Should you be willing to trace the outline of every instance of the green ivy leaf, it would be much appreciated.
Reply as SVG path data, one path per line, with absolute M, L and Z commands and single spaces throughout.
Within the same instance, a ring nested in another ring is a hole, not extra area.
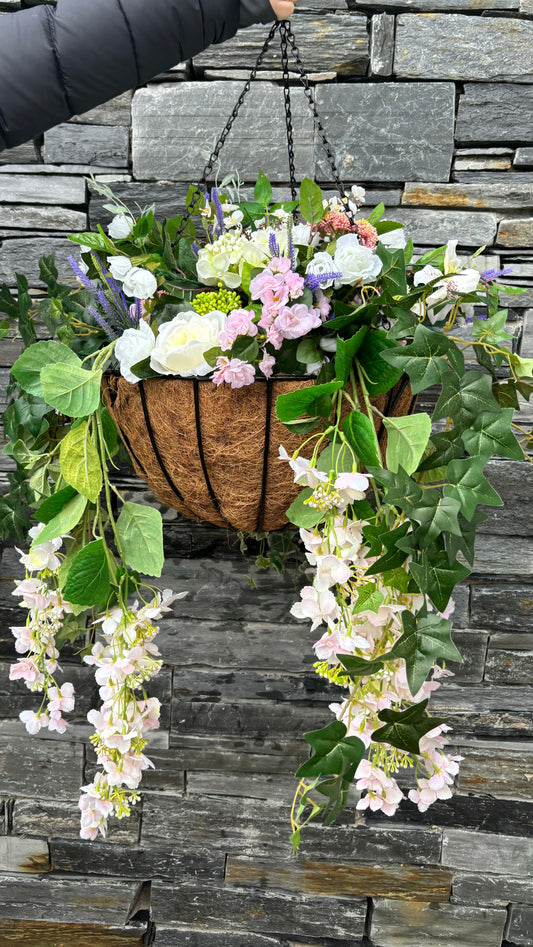
M 423 472 L 427 470 L 433 470 L 441 466 L 445 466 L 449 461 L 463 456 L 464 452 L 464 445 L 461 437 L 460 430 L 455 428 L 449 431 L 433 434 L 430 440 L 430 445 L 434 446 L 434 451 L 419 465 L 418 472 Z
M 396 473 L 401 465 L 407 474 L 411 474 L 416 470 L 428 443 L 432 426 L 431 418 L 425 413 L 421 413 L 402 417 L 392 418 L 384 418 L 383 421 L 388 433 L 386 455 L 386 463 L 389 470 Z
M 92 542 L 87 545 L 79 552 L 71 563 L 64 591 L 64 596 L 67 601 L 77 605 L 92 607 L 104 604 L 111 592 L 109 566 L 104 541 L 100 539 Z
M 423 594 L 427 594 L 437 609 L 442 612 L 447 606 L 454 587 L 470 575 L 470 571 L 467 567 L 456 561 L 450 563 L 446 551 L 432 552 L 431 556 L 424 550 L 420 562 L 411 561 L 409 565 L 409 571 Z
M 367 334 L 357 354 L 357 360 L 364 371 L 365 383 L 371 397 L 375 397 L 380 394 L 386 393 L 397 384 L 402 374 L 401 370 L 391 364 L 387 354 L 397 347 L 395 343 L 388 338 L 387 333 L 381 330 L 374 330 Z
M 344 781 L 349 784 L 353 779 L 356 769 L 365 753 L 365 746 L 358 737 L 346 737 L 347 729 L 342 722 L 335 720 L 322 729 L 305 733 L 304 737 L 314 751 L 314 755 L 299 768 L 296 774 L 297 779 L 324 776 L 338 776 L 342 774 Z
M 117 521 L 116 526 L 123 554 L 127 565 L 133 569 L 156 577 L 160 577 L 164 561 L 162 519 L 159 511 L 151 507 L 138 504 L 129 501 L 124 503 L 123 507 Z
M 461 536 L 450 535 L 447 539 L 447 549 L 449 562 L 453 564 L 457 558 L 458 553 L 461 552 L 469 564 L 473 567 L 475 555 L 475 543 L 477 527 L 487 520 L 487 515 L 478 509 L 477 509 L 470 521 L 470 522 L 460 513 L 458 520 L 461 531 Z
M 353 365 L 353 361 L 355 356 L 359 350 L 368 332 L 368 327 L 364 325 L 350 338 L 345 340 L 339 336 L 337 340 L 337 348 L 335 358 L 335 371 L 336 377 L 344 383 L 348 380 Z
M 380 533 L 380 540 L 386 550 L 385 554 L 380 557 L 371 567 L 367 569 L 365 575 L 370 576 L 394 569 L 402 565 L 409 554 L 397 545 L 399 540 L 403 539 L 409 531 L 410 525 L 407 521 L 399 527 L 391 531 L 386 530 Z M 363 532 L 365 538 L 370 527 L 367 527 Z
M 62 508 L 58 514 L 47 523 L 34 542 L 36 544 L 48 542 L 58 537 L 68 534 L 80 521 L 84 513 L 87 506 L 87 498 L 79 494 L 75 494 Z
M 437 489 L 429 489 L 424 492 L 416 507 L 409 516 L 421 525 L 422 546 L 430 546 L 438 536 L 444 532 L 448 532 L 459 535 L 460 529 L 457 520 L 460 509 L 460 504 L 458 500 L 451 497 L 442 497 Z
M 342 430 L 348 442 L 363 466 L 367 467 L 380 467 L 380 462 L 376 450 L 376 437 L 373 423 L 366 415 L 359 411 L 352 411 L 344 420 Z
M 92 502 L 96 502 L 102 488 L 103 478 L 99 455 L 94 441 L 90 433 L 88 424 L 84 421 L 81 425 L 72 428 L 61 442 L 60 451 L 60 461 L 61 473 L 67 483 L 77 491 Z
M 53 372 L 54 365 L 67 364 L 81 367 L 81 361 L 71 349 L 59 342 L 51 341 L 40 341 L 28 347 L 15 362 L 12 368 L 11 373 L 24 391 L 41 398 L 43 397 L 43 391 L 41 383 L 41 370 L 48 365 Z
M 301 213 L 304 218 L 309 224 L 314 225 L 318 224 L 322 219 L 325 213 L 325 209 L 322 202 L 322 193 L 320 187 L 313 181 L 306 177 L 301 183 L 299 204 Z
M 102 376 L 102 372 L 97 370 L 87 370 L 78 365 L 65 363 L 54 365 L 45 365 L 41 371 L 41 382 L 43 390 L 43 396 L 47 403 L 66 416 L 76 418 L 85 417 L 96 411 L 100 403 L 100 388 Z
M 444 496 L 455 498 L 460 504 L 462 514 L 467 520 L 471 520 L 478 505 L 483 505 L 497 507 L 503 506 L 503 501 L 499 495 L 484 476 L 481 462 L 474 458 L 461 460 L 457 459 L 450 462 L 447 467 L 447 478 L 451 483 L 446 485 L 443 490 Z
M 362 586 L 358 587 L 358 598 L 352 608 L 352 615 L 364 610 L 368 610 L 376 613 L 384 600 L 384 595 L 376 589 L 375 583 L 369 583 Z
M 365 659 L 355 656 L 343 654 L 337 655 L 338 660 L 346 670 L 347 674 L 346 676 L 355 679 L 370 677 L 382 670 L 386 661 L 389 660 L 389 652 L 375 659 L 371 660 Z
M 462 663 L 462 657 L 451 638 L 452 621 L 433 614 L 418 619 L 410 612 L 404 611 L 402 615 L 403 633 L 390 652 L 396 658 L 401 658 L 405 659 L 407 678 L 411 694 L 415 697 L 425 681 L 430 670 L 438 659 L 447 659 Z
M 440 382 L 442 378 L 451 367 L 461 376 L 464 371 L 464 358 L 457 346 L 441 333 L 427 328 L 424 324 L 419 324 L 415 330 L 414 339 L 412 343 L 403 347 L 399 346 L 384 353 L 383 358 L 392 365 L 406 372 L 410 377 L 413 393 L 417 393 Z
M 419 745 L 420 738 L 445 722 L 445 719 L 426 717 L 427 699 L 410 707 L 404 711 L 384 710 L 378 713 L 379 720 L 385 721 L 385 725 L 372 733 L 372 741 L 380 743 L 385 743 L 410 753 L 419 754 L 420 750 Z
M 433 419 L 450 418 L 461 428 L 468 427 L 471 421 L 483 411 L 499 411 L 499 406 L 492 389 L 492 382 L 490 377 L 483 373 L 475 371 L 467 371 L 461 379 L 451 370 L 442 377 L 442 391 L 434 410 Z
M 511 430 L 511 424 L 514 412 L 512 408 L 500 409 L 499 413 L 484 411 L 473 421 L 471 428 L 463 432 L 462 437 L 466 449 L 471 456 L 477 455 L 486 460 L 495 455 L 506 457 L 517 460 L 522 460 L 524 456 L 522 449 Z
M 389 506 L 395 506 L 410 515 L 422 496 L 423 492 L 419 485 L 410 477 L 405 473 L 404 468 L 400 466 L 397 472 L 372 468 L 370 471 L 374 477 L 386 490 L 384 497 L 384 502 Z

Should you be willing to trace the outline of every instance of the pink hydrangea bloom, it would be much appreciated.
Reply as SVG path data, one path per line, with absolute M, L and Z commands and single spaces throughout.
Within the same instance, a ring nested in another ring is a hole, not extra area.
M 255 315 L 254 310 L 248 310 L 241 309 L 233 310 L 229 315 L 224 330 L 219 334 L 218 341 L 223 350 L 229 350 L 239 336 L 256 336 L 258 329 L 254 321 Z
M 236 358 L 229 359 L 221 355 L 217 360 L 216 365 L 216 369 L 212 377 L 212 381 L 218 386 L 223 383 L 228 383 L 233 388 L 240 388 L 244 386 L 252 384 L 255 380 L 255 370 L 254 366 L 240 359 Z
M 276 329 L 284 339 L 294 339 L 302 337 L 314 329 L 320 327 L 322 323 L 319 310 L 307 306 L 303 304 L 297 304 L 291 307 L 284 306 L 280 311 L 274 323 Z

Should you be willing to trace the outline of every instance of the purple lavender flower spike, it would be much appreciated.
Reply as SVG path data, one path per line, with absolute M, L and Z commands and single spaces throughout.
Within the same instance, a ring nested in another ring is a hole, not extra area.
M 101 314 L 97 311 L 95 307 L 89 306 L 87 310 L 92 317 L 95 321 L 103 330 L 108 336 L 112 340 L 118 339 L 118 335 L 111 327 Z
M 86 289 L 94 295 L 98 292 L 97 288 L 95 284 L 88 278 L 79 265 L 79 264 L 73 256 L 69 256 L 68 261 L 78 279 Z
M 314 292 L 319 289 L 322 282 L 341 278 L 342 273 L 338 272 L 330 272 L 328 273 L 316 274 L 310 273 L 305 278 L 305 285 Z
M 143 308 L 141 299 L 136 297 L 134 301 L 135 310 L 135 314 L 132 320 L 134 327 L 138 327 L 140 323 L 143 316 Z
M 276 236 L 273 232 L 269 237 L 269 252 L 273 258 L 280 258 L 280 252 L 276 237 Z
M 211 191 L 211 199 L 214 205 L 218 226 L 219 232 L 220 234 L 224 233 L 225 229 L 224 215 L 220 201 L 218 195 L 217 189 L 213 188 Z
M 199 255 L 199 248 L 196 242 L 197 241 L 193 241 L 191 245 L 191 247 L 192 251 L 197 259 L 198 259 Z
M 513 267 L 509 266 L 502 269 L 494 269 L 496 268 L 489 269 L 481 274 L 481 278 L 488 282 L 490 282 L 502 276 L 508 275 L 513 272 Z
M 292 233 L 291 231 L 289 239 L 289 258 L 291 262 L 291 267 L 295 266 L 296 260 L 295 246 L 293 240 Z

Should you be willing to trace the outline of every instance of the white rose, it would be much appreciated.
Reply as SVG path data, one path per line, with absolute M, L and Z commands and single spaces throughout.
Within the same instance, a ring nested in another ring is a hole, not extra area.
M 108 258 L 108 267 L 114 279 L 121 282 L 124 280 L 133 268 L 131 261 L 128 257 L 116 255 Z
M 119 363 L 122 376 L 131 383 L 136 383 L 139 379 L 131 370 L 134 365 L 148 357 L 151 353 L 155 344 L 155 336 L 151 328 L 145 321 L 141 320 L 138 328 L 127 329 L 116 343 L 114 353 Z
M 359 244 L 355 234 L 345 234 L 338 238 L 335 255 L 333 259 L 333 270 L 342 272 L 342 277 L 334 282 L 336 288 L 343 285 L 354 285 L 360 281 L 364 284 L 372 282 L 379 274 L 382 268 L 382 260 L 368 248 Z
M 388 249 L 404 249 L 408 241 L 405 234 L 405 229 L 401 227 L 382 234 L 379 237 L 379 241 Z
M 113 239 L 121 240 L 127 238 L 130 234 L 134 225 L 134 220 L 132 217 L 125 214 L 118 214 L 112 220 L 108 227 L 109 236 Z
M 313 258 L 308 264 L 306 270 L 306 274 L 318 275 L 341 271 L 339 267 L 335 266 L 334 261 L 330 254 L 326 252 L 320 252 L 315 254 Z M 334 281 L 333 279 L 325 280 L 320 283 L 320 288 L 325 289 L 331 287 Z
M 143 299 L 151 299 L 156 293 L 158 286 L 157 279 L 149 270 L 139 267 L 132 267 L 123 282 L 123 290 L 126 295 L 134 298 Z
M 150 366 L 161 375 L 178 375 L 182 377 L 204 376 L 213 370 L 204 359 L 205 352 L 218 345 L 219 334 L 225 328 L 227 317 L 224 313 L 215 310 L 205 315 L 200 315 L 193 311 L 180 313 L 169 322 L 161 326 L 151 357 Z

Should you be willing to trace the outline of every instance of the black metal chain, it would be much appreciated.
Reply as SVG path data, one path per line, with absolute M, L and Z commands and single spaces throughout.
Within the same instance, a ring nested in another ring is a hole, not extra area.
M 289 166 L 291 193 L 293 201 L 297 196 L 297 184 L 295 167 L 294 140 L 288 58 L 289 43 L 299 72 L 299 80 L 303 87 L 313 118 L 314 126 L 321 140 L 338 191 L 346 213 L 353 222 L 354 216 L 348 204 L 345 189 L 337 167 L 332 147 L 328 140 L 318 111 L 314 94 L 311 88 L 289 20 L 282 20 L 274 23 L 237 101 L 219 138 L 203 170 L 199 183 L 187 203 L 186 210 L 175 238 L 174 243 L 178 241 L 193 212 L 196 201 L 207 193 L 207 181 L 231 131 L 240 110 L 275 35 L 279 30 L 280 36 L 281 56 Z
M 289 166 L 291 193 L 291 197 L 293 201 L 297 199 L 297 184 L 295 166 L 294 143 L 291 103 L 288 57 L 288 35 L 290 28 L 288 21 L 281 21 L 279 25 L 280 37 L 282 70 L 283 74 L 283 85 L 285 109 L 287 139 Z
M 286 37 L 291 46 L 294 58 L 299 70 L 299 78 L 304 90 L 313 118 L 315 128 L 321 140 L 330 167 L 332 171 L 334 180 L 342 202 L 345 206 L 346 213 L 353 219 L 353 215 L 347 203 L 345 187 L 336 164 L 334 153 L 326 134 L 317 108 L 315 96 L 310 86 L 307 74 L 300 55 L 293 32 L 288 21 L 282 21 L 286 28 Z

